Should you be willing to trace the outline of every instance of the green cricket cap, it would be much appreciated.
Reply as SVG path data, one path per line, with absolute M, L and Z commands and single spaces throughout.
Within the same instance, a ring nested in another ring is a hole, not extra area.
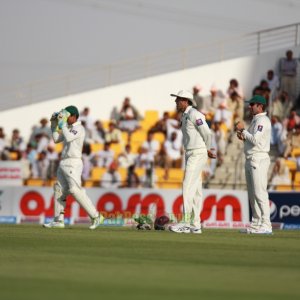
M 248 101 L 245 101 L 250 104 L 252 103 L 256 103 L 266 105 L 267 103 L 266 98 L 260 95 L 256 95 L 254 96 Z
M 79 112 L 76 106 L 74 106 L 70 105 L 72 106 L 68 106 L 64 109 L 70 113 L 70 115 L 76 115 L 78 119 L 79 115 Z

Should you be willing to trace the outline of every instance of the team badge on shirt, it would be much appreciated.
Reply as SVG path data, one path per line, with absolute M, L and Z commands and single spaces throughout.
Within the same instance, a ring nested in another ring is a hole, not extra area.
M 203 125 L 203 123 L 202 119 L 197 119 L 196 122 L 197 127 L 198 126 Z
M 263 128 L 263 126 L 262 125 L 258 125 L 258 129 L 257 130 L 261 132 L 262 132 Z
M 75 135 L 77 134 L 77 131 L 73 129 L 71 131 L 69 131 Z

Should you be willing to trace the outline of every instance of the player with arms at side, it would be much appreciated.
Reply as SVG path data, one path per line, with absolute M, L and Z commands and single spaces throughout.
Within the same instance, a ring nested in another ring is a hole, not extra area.
M 248 102 L 250 112 L 253 118 L 248 129 L 246 130 L 243 122 L 236 123 L 237 137 L 244 142 L 244 151 L 246 159 L 245 166 L 245 172 L 248 192 L 248 196 L 252 213 L 252 218 L 250 226 L 245 233 L 254 234 L 272 234 L 272 227 L 270 219 L 270 213 L 269 198 L 267 190 L 268 175 L 268 171 L 270 164 L 270 159 L 269 155 L 271 135 L 271 123 L 265 111 L 266 109 L 266 99 L 260 95 L 256 95 Z
M 196 104 L 191 93 L 187 91 L 180 91 L 176 94 L 172 94 L 170 95 L 177 98 L 175 99 L 177 111 L 182 113 L 181 122 L 181 128 L 183 135 L 183 142 L 185 153 L 185 170 L 183 184 L 183 218 L 181 222 L 175 225 L 170 226 L 170 230 L 177 233 L 195 233 L 200 234 L 202 233 L 200 220 L 200 215 L 203 201 L 202 194 L 202 171 L 207 161 L 208 157 L 215 159 L 216 155 L 212 152 L 211 145 L 212 133 L 205 120 L 205 116 L 192 106 L 196 106 Z
M 82 151 L 85 134 L 84 126 L 78 120 L 79 114 L 78 109 L 74 106 L 69 106 L 57 113 L 53 113 L 51 120 L 51 124 L 52 136 L 55 143 L 63 142 L 64 146 L 61 157 L 61 160 L 57 172 L 57 181 L 54 185 L 54 220 L 48 224 L 44 224 L 44 227 L 49 228 L 64 228 L 64 213 L 66 205 L 66 198 L 68 194 L 71 194 L 80 205 L 87 213 L 92 220 L 92 224 L 89 228 L 93 230 L 103 223 L 104 218 L 96 209 L 81 186 L 81 176 L 83 168 L 82 155 Z

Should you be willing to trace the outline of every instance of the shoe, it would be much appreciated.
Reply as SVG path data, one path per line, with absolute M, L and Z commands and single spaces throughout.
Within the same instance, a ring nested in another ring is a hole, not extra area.
M 190 233 L 197 234 L 202 234 L 202 231 L 200 227 L 192 227 L 194 226 L 190 227 Z
M 52 221 L 52 222 L 44 224 L 43 225 L 44 228 L 54 228 L 61 229 L 65 228 L 65 225 L 63 221 Z
M 261 228 L 254 230 L 251 231 L 251 234 L 266 235 L 273 235 L 272 229 L 261 227 Z
M 100 213 L 99 216 L 95 218 L 92 221 L 92 225 L 88 228 L 92 230 L 93 230 L 97 228 L 98 227 L 103 224 L 104 220 L 104 218 Z
M 256 228 L 256 229 L 249 227 L 245 229 L 242 229 L 238 232 L 245 234 L 250 234 L 254 231 L 259 229 Z
M 190 233 L 190 227 L 183 224 L 178 224 L 174 225 L 171 225 L 169 228 L 170 231 L 177 233 Z

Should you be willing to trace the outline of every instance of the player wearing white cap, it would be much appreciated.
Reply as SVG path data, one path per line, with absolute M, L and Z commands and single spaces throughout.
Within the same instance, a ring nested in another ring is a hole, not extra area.
M 246 159 L 245 166 L 245 172 L 248 192 L 248 196 L 252 213 L 252 218 L 250 226 L 246 232 L 253 234 L 272 234 L 272 227 L 270 219 L 270 212 L 269 199 L 267 189 L 268 170 L 270 165 L 269 150 L 270 152 L 271 127 L 271 123 L 265 111 L 266 107 L 266 99 L 259 95 L 255 95 L 249 102 L 249 109 L 253 118 L 247 131 L 242 121 L 236 124 L 237 135 L 239 139 L 244 141 L 244 151 Z
M 74 106 L 69 106 L 57 113 L 54 113 L 51 118 L 51 126 L 53 139 L 55 143 L 63 142 L 64 146 L 61 157 L 61 160 L 57 172 L 57 181 L 54 185 L 54 211 L 55 215 L 53 221 L 43 225 L 47 228 L 64 228 L 64 213 L 66 205 L 66 198 L 68 194 L 71 194 L 75 199 L 85 210 L 91 219 L 93 224 L 88 228 L 95 229 L 104 222 L 104 218 L 96 209 L 93 204 L 84 191 L 81 186 L 81 176 L 83 167 L 82 156 L 82 151 L 85 135 L 85 130 L 81 123 L 77 120 L 79 116 L 78 109 Z
M 170 226 L 170 230 L 177 233 L 201 233 L 200 213 L 202 208 L 202 171 L 207 161 L 208 157 L 212 158 L 216 158 L 216 155 L 212 152 L 211 143 L 212 133 L 206 122 L 204 115 L 192 106 L 196 106 L 196 104 L 191 93 L 187 91 L 180 91 L 176 94 L 172 94 L 170 95 L 177 98 L 175 99 L 177 111 L 182 112 L 181 123 L 181 128 L 183 135 L 183 143 L 185 151 L 185 169 L 182 192 L 183 190 L 183 218 L 181 222 L 175 225 Z

